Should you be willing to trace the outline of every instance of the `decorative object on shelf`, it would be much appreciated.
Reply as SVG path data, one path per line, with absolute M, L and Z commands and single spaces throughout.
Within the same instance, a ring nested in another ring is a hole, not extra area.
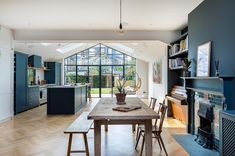
M 210 76 L 210 64 L 211 48 L 211 42 L 208 42 L 198 46 L 197 53 L 197 76 Z
M 191 72 L 189 70 L 191 67 L 191 63 L 192 61 L 187 58 L 184 58 L 183 61 L 183 71 L 184 69 L 183 73 L 183 77 L 190 77 L 191 76 Z
M 215 76 L 219 76 L 219 60 L 216 60 L 215 63 L 215 67 L 216 71 L 215 72 Z
M 159 84 L 161 84 L 162 80 L 162 61 L 160 60 L 156 60 L 155 62 L 154 60 L 153 67 L 153 82 Z

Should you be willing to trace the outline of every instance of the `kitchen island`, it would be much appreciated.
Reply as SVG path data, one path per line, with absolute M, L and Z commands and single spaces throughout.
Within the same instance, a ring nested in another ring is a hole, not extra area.
M 82 108 L 87 102 L 87 85 L 80 85 L 76 86 L 49 86 L 47 92 L 47 114 L 74 114 Z

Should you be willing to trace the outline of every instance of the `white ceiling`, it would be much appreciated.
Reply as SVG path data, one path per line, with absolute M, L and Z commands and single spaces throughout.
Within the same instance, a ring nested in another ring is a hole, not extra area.
M 114 43 L 110 42 L 104 43 L 103 44 L 120 51 L 132 56 L 138 59 L 148 62 L 152 60 L 152 58 L 156 58 L 161 56 L 164 55 L 166 44 L 162 42 L 158 41 L 147 41 L 145 42 L 134 42 L 136 43 L 130 42 L 124 42 Z M 43 45 L 39 43 L 15 43 L 15 51 L 26 53 L 30 55 L 36 54 L 37 55 L 42 56 L 44 61 L 60 61 L 64 58 L 86 49 L 97 44 L 98 43 L 86 43 L 84 44 L 80 47 L 67 53 L 63 54 L 55 50 L 58 48 L 70 43 L 52 43 L 46 46 Z M 120 44 L 129 48 L 133 49 L 133 52 L 128 52 L 126 51 L 121 47 L 117 45 L 121 45 Z
M 14 29 L 61 29 L 65 30 L 69 29 L 90 30 L 114 30 L 118 29 L 119 23 L 119 0 L 0 0 L 0 24 L 7 27 Z M 131 30 L 178 30 L 187 24 L 187 15 L 204 0 L 123 0 L 123 21 L 124 29 Z

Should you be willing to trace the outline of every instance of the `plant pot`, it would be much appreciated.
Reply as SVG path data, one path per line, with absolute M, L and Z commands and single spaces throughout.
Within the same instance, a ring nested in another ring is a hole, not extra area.
M 117 104 L 120 104 L 118 105 L 122 104 L 126 104 L 125 100 L 126 98 L 126 94 L 121 93 L 117 93 L 115 94 L 116 96 Z
M 189 71 L 183 71 L 183 77 L 190 77 L 191 76 L 191 72 Z

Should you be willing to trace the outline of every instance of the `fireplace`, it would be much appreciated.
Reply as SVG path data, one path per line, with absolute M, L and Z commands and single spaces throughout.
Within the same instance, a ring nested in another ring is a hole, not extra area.
M 219 113 L 223 108 L 223 104 L 225 99 L 223 95 L 217 95 L 210 93 L 195 91 L 194 98 L 194 133 L 196 137 L 195 141 L 203 147 L 206 148 L 212 149 L 219 150 Z
M 213 107 L 209 104 L 204 103 L 200 102 L 199 104 L 199 108 L 197 114 L 199 118 L 200 122 L 200 124 L 197 130 L 198 130 L 196 136 L 198 137 L 194 140 L 203 147 L 206 148 L 212 149 L 213 147 L 213 137 L 214 135 L 212 130 L 213 126 Z

